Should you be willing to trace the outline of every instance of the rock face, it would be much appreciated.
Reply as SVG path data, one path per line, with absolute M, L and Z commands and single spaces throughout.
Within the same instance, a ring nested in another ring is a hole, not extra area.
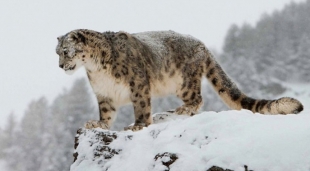
M 84 128 L 80 128 L 77 132 L 75 139 L 75 153 L 73 154 L 74 162 L 71 167 L 71 171 L 81 171 L 87 168 L 87 170 L 92 167 L 92 171 L 102 171 L 115 170 L 109 166 L 109 162 L 113 157 L 118 155 L 122 152 L 122 148 L 115 148 L 115 146 L 109 145 L 115 140 L 119 140 L 123 143 L 130 142 L 135 136 L 139 136 L 138 133 L 130 132 L 132 131 L 120 132 L 112 131 L 100 129 L 99 128 L 90 130 Z M 161 152 L 163 153 L 158 153 L 152 157 L 153 160 L 149 166 L 146 170 L 170 171 L 170 167 L 175 161 L 179 159 L 178 154 L 174 153 L 166 152 Z M 155 114 L 153 117 L 154 124 L 161 123 L 178 119 L 184 119 L 189 116 L 179 116 L 169 113 L 162 113 L 160 114 Z M 161 130 L 154 129 L 149 131 L 149 136 L 156 140 L 161 131 Z M 206 170 L 209 171 L 230 171 L 232 170 L 222 168 L 217 166 L 214 166 Z M 112 162 L 117 165 L 121 165 L 123 162 L 117 163 Z M 174 137 L 182 138 L 181 134 Z M 136 162 L 132 160 L 133 164 Z
M 169 170 L 170 168 L 168 167 L 178 159 L 178 158 L 176 154 L 171 154 L 173 153 L 164 152 L 166 153 L 158 154 L 156 155 L 154 159 L 156 162 L 160 161 L 163 166 L 164 164 L 167 168 L 164 170 Z
M 75 150 L 79 146 L 79 142 L 84 140 L 80 140 L 80 136 L 86 136 L 83 138 L 89 138 L 88 143 L 89 147 L 93 148 L 93 151 L 94 159 L 99 158 L 101 158 L 105 160 L 112 158 L 115 154 L 119 154 L 118 152 L 121 150 L 110 149 L 109 145 L 113 140 L 117 138 L 116 132 L 103 131 L 97 130 L 90 130 L 82 129 L 82 128 L 77 131 L 77 135 L 75 138 Z M 74 158 L 74 162 L 76 161 L 79 156 L 78 152 L 73 153 Z M 85 157 L 79 157 L 83 159 Z M 89 136 L 86 135 L 91 135 Z
M 100 129 L 94 129 L 90 130 L 82 128 L 80 128 L 77 132 L 75 139 L 75 143 L 74 147 L 76 152 L 73 154 L 74 160 L 71 170 L 78 169 L 80 164 L 86 160 L 91 161 L 95 165 L 102 168 L 97 170 L 110 170 L 105 168 L 105 163 L 114 156 L 119 154 L 123 150 L 114 148 L 109 146 L 112 141 L 118 138 L 118 134 L 122 134 L 120 136 L 125 139 L 125 142 L 132 140 L 133 136 L 133 132 L 130 131 L 124 136 L 123 132 L 119 132 Z M 169 166 L 176 160 L 178 159 L 177 155 L 171 153 L 166 152 L 160 153 L 154 156 L 154 161 L 158 164 L 167 167 L 163 170 L 169 170 Z M 170 113 L 165 113 L 159 114 L 153 116 L 153 123 L 159 123 L 175 119 L 176 118 L 186 118 L 186 116 L 176 116 Z M 151 130 L 150 135 L 156 139 L 158 132 L 152 131 Z M 87 150 L 88 147 L 89 153 L 83 153 L 85 148 Z M 79 154 L 79 151 L 83 152 Z M 82 145 L 79 144 L 82 143 Z M 80 149 L 77 148 L 80 147 Z
M 154 116 L 154 124 L 137 132 L 127 131 L 122 131 L 118 132 L 100 129 L 86 129 L 82 128 L 77 131 L 75 142 L 74 162 L 71 166 L 70 171 L 237 171 L 264 170 L 268 171 L 297 170 L 310 170 L 310 159 L 310 136 L 308 120 L 310 120 L 310 115 L 272 116 L 265 116 L 252 113 L 248 111 L 228 111 L 218 113 L 212 112 L 207 112 L 191 117 L 163 114 Z
M 100 170 L 104 171 L 109 169 L 105 167 L 105 163 L 116 155 L 118 155 L 123 150 L 110 147 L 109 144 L 114 140 L 118 138 L 117 132 L 99 129 L 89 130 L 82 128 L 77 131 L 75 142 L 75 148 L 76 152 L 73 154 L 74 158 L 74 163 L 72 166 L 71 171 L 77 170 L 79 164 L 88 160 L 94 165 L 98 166 L 98 171 Z M 154 156 L 154 160 L 153 169 L 157 167 L 161 167 L 163 171 L 170 171 L 170 165 L 174 163 L 178 158 L 177 154 L 166 152 L 163 153 L 159 153 Z M 217 166 L 213 166 L 206 171 L 233 171 L 231 170 L 222 168 Z M 85 153 L 85 151 L 81 149 L 77 149 L 80 143 L 79 142 L 83 143 L 83 148 L 88 147 L 91 153 Z M 128 135 L 124 138 L 128 141 L 132 140 L 133 135 Z M 245 165 L 245 171 L 250 171 Z M 88 155 L 92 156 L 90 159 Z

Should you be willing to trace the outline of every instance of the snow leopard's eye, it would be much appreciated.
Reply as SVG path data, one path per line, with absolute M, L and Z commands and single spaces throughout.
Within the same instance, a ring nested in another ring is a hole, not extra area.
M 66 57 L 68 55 L 68 51 L 65 47 L 63 50 L 63 53 Z

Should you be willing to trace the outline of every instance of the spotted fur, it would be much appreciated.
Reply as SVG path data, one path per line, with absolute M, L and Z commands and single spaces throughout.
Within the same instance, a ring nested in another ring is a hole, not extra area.
M 152 123 L 151 110 L 151 97 L 164 96 L 170 94 L 174 94 L 183 100 L 184 104 L 176 109 L 174 113 L 194 115 L 200 108 L 202 104 L 201 87 L 201 81 L 203 77 L 206 77 L 222 99 L 230 108 L 240 110 L 241 108 L 264 114 L 296 114 L 303 110 L 302 104 L 297 100 L 292 98 L 286 97 L 275 100 L 258 100 L 247 96 L 239 90 L 235 84 L 231 81 L 202 42 L 190 36 L 180 34 L 172 31 L 150 32 L 131 34 L 124 32 L 106 32 L 102 33 L 84 29 L 80 29 L 69 32 L 65 35 L 57 38 L 59 39 L 56 51 L 59 56 L 59 66 L 65 70 L 70 75 L 81 66 L 85 67 L 92 88 L 97 97 L 100 114 L 100 121 L 90 121 L 86 124 L 86 128 L 102 127 L 107 129 L 111 127 L 117 110 L 121 106 L 128 103 L 133 103 L 135 115 L 135 124 L 128 129 L 137 130 Z

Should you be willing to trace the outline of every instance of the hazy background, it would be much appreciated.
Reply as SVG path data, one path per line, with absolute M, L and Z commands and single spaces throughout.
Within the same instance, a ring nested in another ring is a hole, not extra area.
M 77 129 L 90 119 L 98 119 L 98 107 L 83 68 L 72 76 L 67 75 L 58 66 L 58 57 L 55 52 L 57 37 L 77 28 L 85 28 L 103 32 L 124 30 L 130 33 L 155 30 L 172 30 L 185 34 L 189 34 L 201 39 L 214 54 L 225 71 L 235 82 L 241 90 L 251 97 L 256 98 L 273 99 L 284 96 L 293 97 L 301 101 L 305 109 L 298 116 L 310 113 L 310 0 L 299 1 L 279 0 L 242 0 L 226 1 L 222 0 L 212 1 L 146 1 L 99 1 L 83 2 L 53 0 L 55 1 L 16 1 L 0 2 L 0 32 L 1 36 L 0 47 L 0 113 L 0 170 L 11 171 L 57 171 L 68 170 L 73 160 L 74 146 L 74 139 Z M 206 111 L 220 111 L 228 109 L 211 87 L 203 81 L 202 92 L 204 104 L 201 110 Z M 120 130 L 134 122 L 134 114 L 132 104 L 119 109 L 117 119 L 111 130 Z M 180 105 L 181 101 L 173 96 L 152 100 L 152 109 L 153 113 L 175 108 Z
M 181 33 L 193 35 L 201 40 L 210 48 L 219 52 L 222 51 L 223 42 L 228 30 L 232 24 L 242 25 L 246 22 L 253 26 L 260 19 L 263 13 L 270 13 L 275 10 L 279 10 L 293 0 L 236 0 L 232 1 L 226 0 L 219 0 L 215 1 L 207 0 L 203 0 L 199 1 L 195 0 L 187 1 L 183 0 L 173 1 L 162 0 L 152 1 L 139 0 L 131 1 L 79 1 L 69 0 L 65 1 L 61 0 L 46 1 L 34 0 L 30 1 L 4 0 L 0 1 L 0 32 L 1 36 L 0 47 L 0 81 L 0 113 L 1 117 L 0 122 L 0 127 L 4 128 L 7 117 L 12 111 L 20 119 L 31 100 L 44 96 L 48 98 L 50 102 L 65 88 L 71 87 L 75 78 L 86 77 L 83 68 L 72 76 L 66 75 L 62 70 L 58 68 L 58 57 L 55 52 L 55 47 L 57 43 L 56 37 L 78 28 L 85 28 L 100 31 L 117 31 L 122 30 L 130 33 L 155 30 L 173 30 Z M 292 2 L 300 2 L 304 0 L 295 0 Z

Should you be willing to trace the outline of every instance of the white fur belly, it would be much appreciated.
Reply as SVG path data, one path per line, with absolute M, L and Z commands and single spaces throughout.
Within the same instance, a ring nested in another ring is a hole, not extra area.
M 130 88 L 122 83 L 117 81 L 116 79 L 106 74 L 100 73 L 93 73 L 91 76 L 92 80 L 91 81 L 91 85 L 95 94 L 98 95 L 111 98 L 116 106 L 121 106 L 131 102 L 130 99 Z
M 183 82 L 183 80 L 181 74 L 177 73 L 174 73 L 176 74 L 172 77 L 171 78 L 168 74 L 164 76 L 163 80 L 157 80 L 151 83 L 151 92 L 152 96 L 159 97 L 161 97 L 173 94 L 177 94 L 180 89 Z

